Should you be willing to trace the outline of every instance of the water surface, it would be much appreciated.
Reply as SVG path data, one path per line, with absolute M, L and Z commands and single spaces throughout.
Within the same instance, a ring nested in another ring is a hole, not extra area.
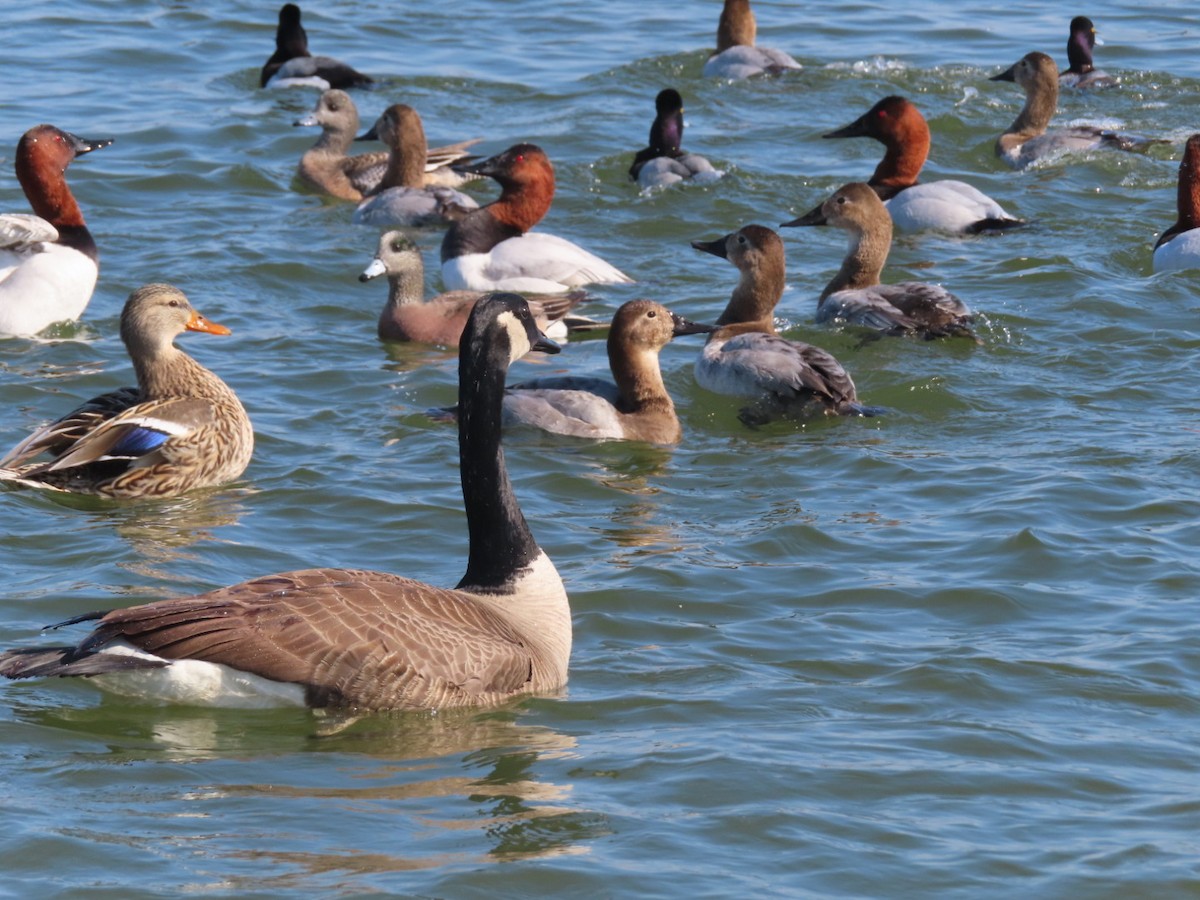
M 812 325 L 815 297 L 841 261 L 843 237 L 826 229 L 788 230 L 789 288 L 777 312 L 781 328 L 838 354 L 883 418 L 746 430 L 733 403 L 700 392 L 690 374 L 699 339 L 678 339 L 662 356 L 686 435 L 675 450 L 510 434 L 506 454 L 527 519 L 568 583 L 576 620 L 569 689 L 486 713 L 333 716 L 148 707 L 101 696 L 87 684 L 41 683 L 3 686 L 0 769 L 8 796 L 0 885 L 13 896 L 365 896 L 1012 896 L 1168 896 L 1200 891 L 1197 716 L 1200 711 L 1197 406 L 1199 274 L 1151 277 L 1150 247 L 1173 218 L 1176 172 L 1200 85 L 1195 14 L 1106 1 L 1087 9 L 1106 41 L 1096 58 L 1124 82 L 1117 91 L 1061 98 L 1059 119 L 1104 122 L 1169 138 L 1146 155 L 1104 154 L 1014 175 L 992 156 L 992 141 L 1021 107 L 1015 86 L 986 81 L 1032 48 L 1062 58 L 1070 9 L 1018 1 L 994 12 L 936 3 L 757 4 L 760 43 L 789 49 L 807 68 L 785 79 L 729 84 L 700 79 L 719 4 L 544 3 L 314 3 L 303 6 L 312 46 L 386 80 L 380 91 L 356 94 L 364 123 L 397 100 L 417 107 L 433 142 L 480 136 L 487 152 L 532 139 L 556 161 L 559 195 L 542 228 L 576 240 L 627 270 L 639 284 L 598 289 L 587 310 L 603 317 L 629 298 L 649 296 L 698 321 L 718 315 L 736 279 L 731 266 L 688 247 L 753 221 L 773 226 L 809 209 L 842 182 L 870 175 L 881 149 L 870 141 L 820 141 L 890 92 L 912 97 L 934 128 L 927 177 L 964 177 L 1034 225 L 1000 237 L 898 239 L 884 278 L 940 281 L 981 312 L 983 345 L 861 339 Z M 381 346 L 373 335 L 384 286 L 355 281 L 375 250 L 375 233 L 349 225 L 350 207 L 299 191 L 294 164 L 315 135 L 290 126 L 316 94 L 257 90 L 258 69 L 271 50 L 276 7 L 238 2 L 89 4 L 3 6 L 9 98 L 0 116 L 0 186 L 4 210 L 26 209 L 10 167 L 18 135 L 41 120 L 116 144 L 76 162 L 69 177 L 103 253 L 101 281 L 83 322 L 48 341 L 0 341 L 0 443 L 131 377 L 116 326 L 127 293 L 146 281 L 172 281 L 233 337 L 186 336 L 180 343 L 239 390 L 257 427 L 258 453 L 235 488 L 163 503 L 119 505 L 17 493 L 0 497 L 8 587 L 0 601 L 0 647 L 34 643 L 38 628 L 88 610 L 181 595 L 304 565 L 368 566 L 453 585 L 466 560 L 453 431 L 423 414 L 455 397 L 455 356 L 437 349 Z M 730 172 L 713 187 L 639 196 L 624 174 L 666 84 L 686 97 L 689 147 Z M 588 341 L 551 360 L 519 362 L 514 375 L 606 371 L 603 342 Z M 433 289 L 439 234 L 422 234 Z

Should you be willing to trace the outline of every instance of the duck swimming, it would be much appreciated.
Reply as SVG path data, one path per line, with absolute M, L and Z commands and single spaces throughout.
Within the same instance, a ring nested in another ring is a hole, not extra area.
M 954 179 L 919 183 L 918 176 L 927 159 L 931 141 L 928 123 L 915 105 L 900 96 L 888 96 L 879 101 L 867 112 L 845 127 L 823 135 L 824 138 L 870 137 L 885 145 L 886 152 L 868 183 L 884 203 L 895 227 L 902 231 L 938 230 L 956 233 L 974 233 L 1011 228 L 1027 224 L 1008 213 L 994 200 L 970 185 Z
M 260 87 L 278 87 L 309 86 L 321 89 L 363 87 L 374 84 L 374 80 L 337 59 L 324 56 L 314 56 L 309 52 L 307 34 L 301 23 L 301 10 L 297 5 L 289 3 L 280 8 L 276 36 L 276 50 L 263 66 L 260 76 Z
M 99 687 L 135 698 L 194 705 L 236 707 L 294 706 L 424 710 L 499 704 L 526 693 L 555 691 L 566 684 L 572 640 L 571 608 L 560 576 L 534 538 L 514 496 L 501 447 L 501 407 L 508 365 L 532 349 L 558 349 L 539 335 L 524 299 L 510 294 L 487 296 L 475 306 L 460 347 L 459 400 L 459 458 L 469 538 L 466 572 L 453 590 L 382 572 L 319 567 L 270 575 L 197 595 L 77 616 L 62 625 L 94 622 L 94 629 L 77 644 L 23 648 L 0 653 L 0 675 L 10 678 L 87 676 Z
M 605 261 L 561 237 L 530 230 L 548 213 L 555 191 L 554 169 L 543 150 L 534 144 L 522 143 L 479 163 L 461 167 L 462 171 L 491 177 L 501 184 L 501 197 L 453 222 L 440 245 L 443 281 L 448 290 L 501 290 L 540 294 L 562 293 L 574 287 L 597 283 L 631 283 L 632 279 Z
M 666 389 L 659 365 L 659 352 L 674 336 L 712 332 L 713 326 L 689 322 L 658 303 L 645 299 L 629 301 L 620 307 L 614 317 L 606 345 L 613 381 L 581 376 L 555 376 L 526 381 L 508 388 L 504 403 L 504 425 L 525 425 L 553 433 L 593 439 L 637 440 L 660 444 L 675 444 L 681 439 L 682 433 L 672 400 Z
M 638 152 L 629 170 L 630 178 L 636 180 L 643 191 L 681 182 L 706 183 L 719 179 L 724 173 L 717 170 L 704 158 L 680 149 L 684 127 L 682 96 L 676 90 L 670 88 L 660 91 L 656 98 L 656 116 L 650 128 L 649 146 Z
M 1086 16 L 1076 16 L 1071 20 L 1066 48 L 1068 59 L 1068 68 L 1059 73 L 1059 83 L 1060 87 L 1084 90 L 1105 88 L 1117 85 L 1117 79 L 1094 67 L 1092 52 L 1096 42 L 1096 30 L 1092 21 Z
M 788 54 L 779 50 L 755 46 L 757 25 L 749 0 L 725 0 L 718 25 L 716 50 L 704 64 L 703 76 L 735 80 L 739 80 L 765 74 L 776 75 L 788 70 L 800 70 L 802 66 Z
M 692 241 L 692 247 L 728 260 L 740 271 L 739 281 L 694 367 L 698 385 L 715 393 L 754 399 L 757 406 L 742 411 L 741 418 L 750 425 L 781 415 L 803 418 L 815 415 L 867 414 L 868 410 L 858 404 L 854 382 L 840 363 L 827 351 L 806 343 L 784 339 L 775 332 L 773 311 L 785 288 L 786 272 L 783 243 L 775 232 L 763 226 L 751 225 L 713 241 Z
M 1177 190 L 1177 221 L 1158 238 L 1153 253 L 1153 271 L 1158 272 L 1200 268 L 1200 134 L 1193 134 L 1187 141 L 1180 165 Z
M 54 323 L 79 319 L 90 300 L 98 277 L 98 249 L 65 178 L 66 169 L 76 157 L 113 144 L 112 139 L 87 140 L 46 123 L 27 130 L 18 143 L 15 162 L 16 176 L 35 214 L 0 215 L 0 335 L 35 335 Z
M 313 111 L 296 120 L 293 124 L 300 127 L 318 126 L 323 130 L 315 144 L 304 153 L 298 167 L 298 176 L 308 186 L 318 191 L 344 200 L 361 201 L 364 196 L 377 190 L 388 167 L 389 151 L 348 155 L 359 128 L 359 116 L 352 98 L 342 90 L 332 89 L 322 93 Z M 471 159 L 468 148 L 479 141 L 476 139 L 427 150 L 423 184 L 454 187 L 468 180 L 450 168 L 451 164 Z
M 1024 56 L 1003 73 L 993 76 L 989 80 L 1014 82 L 1026 91 L 1026 101 L 1015 122 L 997 139 L 996 153 L 1015 168 L 1022 169 L 1034 163 L 1072 153 L 1084 152 L 1104 147 L 1125 150 L 1137 150 L 1157 141 L 1130 136 L 1092 126 L 1072 126 L 1046 130 L 1056 110 L 1058 95 L 1058 74 L 1052 59 L 1046 54 L 1034 51 Z
M 362 283 L 386 274 L 389 285 L 389 295 L 378 321 L 378 338 L 386 341 L 427 343 L 456 348 L 471 311 L 484 294 L 476 291 L 450 291 L 426 300 L 424 293 L 424 268 L 420 250 L 400 230 L 381 233 L 375 257 L 358 278 Z M 563 319 L 586 296 L 582 291 L 528 302 L 538 327 L 549 339 L 565 338 L 574 325 L 589 331 L 598 324 L 581 317 Z
M 479 207 L 474 198 L 448 187 L 425 186 L 427 142 L 419 114 L 407 104 L 392 104 L 379 118 L 363 139 L 380 139 L 389 147 L 387 168 L 376 190 L 360 202 L 352 217 L 353 223 L 379 226 L 423 226 L 445 224 Z
M 235 394 L 219 377 L 174 346 L 173 339 L 186 330 L 226 336 L 230 329 L 203 318 L 178 289 L 166 284 L 149 284 L 132 292 L 121 315 L 121 337 L 133 362 L 138 384 L 97 396 L 65 416 L 35 431 L 0 460 L 0 482 L 113 498 L 171 497 L 193 489 L 232 482 L 243 473 L 253 453 L 253 430 L 243 407 Z M 45 452 L 53 458 L 44 462 L 29 462 Z
M 852 183 L 844 186 L 806 215 L 784 224 L 785 227 L 830 225 L 846 230 L 850 246 L 840 269 L 819 296 L 816 322 L 821 323 L 844 323 L 865 327 L 891 335 L 913 334 L 928 338 L 956 335 L 977 340 L 969 325 L 973 317 L 964 302 L 940 286 L 921 282 L 881 284 L 880 276 L 888 255 L 892 237 L 892 226 L 887 210 L 873 189 L 868 184 Z

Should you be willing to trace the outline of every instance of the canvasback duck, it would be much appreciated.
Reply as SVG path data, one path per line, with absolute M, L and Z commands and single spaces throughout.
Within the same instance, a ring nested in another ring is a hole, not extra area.
M 764 74 L 779 74 L 787 70 L 798 70 L 803 67 L 786 52 L 756 46 L 756 22 L 749 0 L 724 0 L 717 31 L 717 48 L 704 65 L 703 76 L 737 80 L 744 79 Z
M 715 393 L 755 399 L 756 406 L 742 411 L 741 419 L 750 425 L 781 415 L 804 418 L 815 414 L 863 414 L 867 411 L 857 403 L 856 389 L 849 374 L 830 353 L 813 345 L 785 339 L 777 334 L 772 313 L 785 288 L 786 270 L 783 242 L 773 230 L 759 225 L 750 225 L 714 241 L 692 241 L 693 248 L 729 260 L 740 271 L 739 281 L 695 365 L 695 377 L 700 386 Z
M 1180 165 L 1177 192 L 1177 208 L 1178 214 L 1176 222 L 1162 234 L 1156 243 L 1153 253 L 1153 268 L 1155 272 L 1200 268 L 1200 134 L 1195 134 L 1188 138 Z
M 389 286 L 388 299 L 378 319 L 378 336 L 385 341 L 426 343 L 457 347 L 470 312 L 484 293 L 474 291 L 450 291 L 426 300 L 424 294 L 424 267 L 420 250 L 401 231 L 387 231 L 380 235 L 376 256 L 358 278 L 364 283 L 382 275 L 387 275 Z M 588 330 L 598 324 L 583 318 L 563 319 L 585 296 L 584 291 L 528 302 L 540 330 L 551 339 L 566 338 L 573 324 Z
M 1026 92 L 1025 104 L 1013 124 L 1001 135 L 996 144 L 996 153 L 1016 168 L 1023 169 L 1036 162 L 1053 159 L 1063 155 L 1108 147 L 1124 150 L 1138 150 L 1155 141 L 1122 134 L 1093 126 L 1082 125 L 1046 130 L 1056 110 L 1058 95 L 1058 74 L 1053 60 L 1045 54 L 1035 51 L 1027 54 L 1002 73 L 992 76 L 989 80 L 1014 82 Z
M 0 482 L 113 498 L 171 497 L 196 488 L 219 485 L 238 479 L 250 461 L 254 443 L 252 426 L 236 394 L 216 375 L 173 345 L 174 338 L 186 330 L 227 336 L 229 329 L 201 317 L 180 290 L 165 284 L 149 284 L 132 292 L 121 314 L 121 337 L 133 362 L 138 387 L 122 388 L 93 398 L 69 414 L 35 431 L 0 460 Z M 28 462 L 45 452 L 53 457 L 45 462 Z
M 389 148 L 387 168 L 376 190 L 360 202 L 352 217 L 353 223 L 377 226 L 425 226 L 445 224 L 479 207 L 473 198 L 449 187 L 425 186 L 427 144 L 420 115 L 406 104 L 392 104 L 380 117 L 363 139 L 381 139 Z
M 333 88 L 365 87 L 374 83 L 373 79 L 332 57 L 314 56 L 309 52 L 307 34 L 301 23 L 301 10 L 296 4 L 288 3 L 281 7 L 276 34 L 276 49 L 261 70 L 260 87 L 281 87 L 308 86 L 326 90 Z
M 53 323 L 78 319 L 90 300 L 98 277 L 98 249 L 66 180 L 65 171 L 75 157 L 110 145 L 112 139 L 88 140 L 44 123 L 27 131 L 18 142 L 15 163 L 16 176 L 35 214 L 0 215 L 0 335 L 35 335 Z
M 816 319 L 818 323 L 843 323 L 865 327 L 891 335 L 911 334 L 929 338 L 957 335 L 977 339 L 969 326 L 973 315 L 961 300 L 940 286 L 921 282 L 881 284 L 880 275 L 887 259 L 892 238 L 892 224 L 886 208 L 872 187 L 863 183 L 850 183 L 839 189 L 821 204 L 800 218 L 784 223 L 784 227 L 832 225 L 848 232 L 848 251 L 840 269 L 819 296 Z
M 453 590 L 383 572 L 322 568 L 270 575 L 197 595 L 79 616 L 61 625 L 95 622 L 94 629 L 75 646 L 37 646 L 0 653 L 0 675 L 10 678 L 85 676 L 107 690 L 139 698 L 192 705 L 238 707 L 295 706 L 423 710 L 500 704 L 525 693 L 554 691 L 566 684 L 572 639 L 571 610 L 561 577 L 533 536 L 514 496 L 501 448 L 501 410 L 507 365 L 531 349 L 557 349 L 539 335 L 523 298 L 495 294 L 475 306 L 460 347 L 459 420 L 460 467 L 469 538 L 467 571 Z
M 351 143 L 358 139 L 359 117 L 355 103 L 345 91 L 332 89 L 322 93 L 313 111 L 295 121 L 293 126 L 308 127 L 319 126 L 323 131 L 312 147 L 301 157 L 297 175 L 310 187 L 340 199 L 356 201 L 377 190 L 388 167 L 389 154 L 387 150 L 348 156 Z M 468 148 L 477 143 L 479 138 L 427 150 L 423 184 L 454 187 L 469 179 L 450 169 L 451 164 L 473 159 Z
M 504 402 L 504 425 L 525 425 L 553 433 L 593 439 L 636 440 L 664 445 L 678 443 L 682 433 L 672 400 L 666 389 L 659 365 L 659 352 L 674 336 L 713 332 L 713 326 L 690 322 L 655 302 L 643 299 L 625 302 L 614 315 L 607 341 L 607 350 L 613 381 L 581 376 L 555 376 L 526 381 L 508 388 Z
M 684 127 L 682 96 L 676 90 L 668 88 L 660 91 L 655 100 L 656 116 L 649 131 L 649 146 L 638 152 L 629 170 L 630 178 L 637 181 L 643 191 L 681 182 L 708 183 L 719 179 L 724 173 L 716 169 L 704 158 L 680 149 Z
M 442 279 L 448 290 L 507 290 L 538 294 L 562 293 L 573 287 L 597 283 L 632 283 L 632 279 L 610 264 L 561 237 L 528 231 L 548 213 L 555 191 L 554 167 L 538 146 L 522 142 L 487 160 L 461 168 L 468 172 L 491 177 L 501 185 L 501 197 L 452 223 L 441 244 Z
M 1019 226 L 1027 223 L 1007 213 L 995 200 L 962 181 L 946 180 L 918 183 L 918 177 L 927 158 L 931 141 L 928 123 L 915 105 L 900 96 L 889 96 L 879 101 L 866 113 L 847 126 L 826 134 L 824 138 L 870 137 L 882 143 L 887 150 L 868 183 L 885 204 L 894 226 L 902 231 L 938 230 L 956 233 L 976 233 Z
M 1077 16 L 1072 19 L 1067 44 L 1068 67 L 1059 74 L 1059 87 L 1079 89 L 1100 89 L 1114 86 L 1118 83 L 1116 79 L 1104 72 L 1094 68 L 1092 52 L 1097 40 L 1096 30 L 1092 21 L 1087 16 Z

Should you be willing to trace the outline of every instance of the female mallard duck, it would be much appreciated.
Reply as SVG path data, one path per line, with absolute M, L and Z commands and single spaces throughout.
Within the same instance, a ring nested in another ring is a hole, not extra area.
M 501 447 L 501 408 L 508 365 L 532 349 L 558 350 L 540 336 L 524 299 L 508 293 L 483 298 L 473 309 L 460 346 L 459 397 L 460 468 L 469 539 L 467 570 L 453 590 L 383 572 L 322 568 L 271 575 L 198 595 L 80 616 L 71 622 L 95 621 L 95 629 L 76 646 L 36 647 L 0 653 L 0 677 L 94 676 L 98 686 L 138 697 L 209 706 L 309 705 L 377 709 L 419 709 L 495 705 L 525 693 L 556 690 L 566 684 L 572 639 L 571 613 L 565 588 L 552 562 L 536 542 L 514 496 Z
M 174 346 L 173 339 L 185 330 L 225 335 L 230 329 L 204 319 L 176 287 L 151 283 L 132 292 L 121 315 L 121 337 L 133 361 L 138 387 L 124 388 L 95 397 L 64 417 L 37 430 L 0 460 L 0 481 L 111 498 L 168 497 L 196 488 L 222 484 L 238 478 L 248 465 L 253 449 L 253 429 L 244 409 L 234 393 L 220 378 Z M 46 462 L 27 462 L 45 451 L 54 457 Z

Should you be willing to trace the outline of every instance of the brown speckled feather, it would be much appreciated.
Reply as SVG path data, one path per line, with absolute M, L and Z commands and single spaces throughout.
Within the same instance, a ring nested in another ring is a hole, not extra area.
M 101 645 L 119 636 L 146 651 L 170 659 L 192 659 L 225 664 L 273 680 L 303 685 L 310 705 L 373 708 L 432 708 L 486 703 L 531 688 L 532 654 L 504 620 L 462 593 L 379 572 L 333 569 L 312 569 L 265 577 L 193 597 L 109 612 L 99 623 L 90 644 Z

